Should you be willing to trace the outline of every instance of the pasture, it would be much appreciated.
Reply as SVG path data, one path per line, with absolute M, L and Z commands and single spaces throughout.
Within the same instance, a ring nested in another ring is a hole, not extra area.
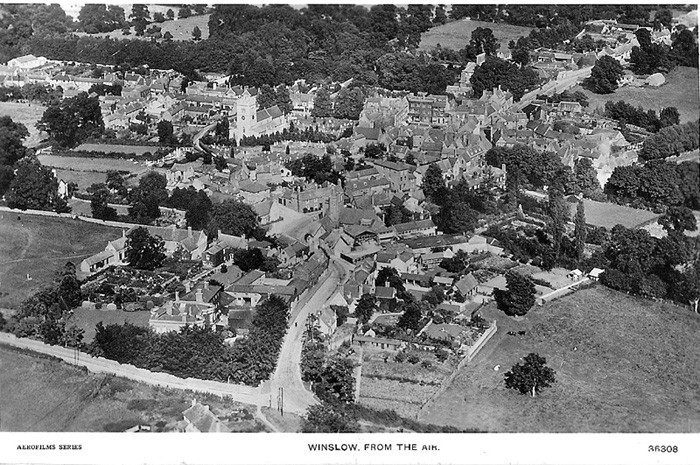
M 37 129 L 35 125 L 42 117 L 46 107 L 38 104 L 30 103 L 8 102 L 0 102 L 0 116 L 10 116 L 15 123 L 21 123 L 25 125 L 29 132 L 29 137 L 24 141 L 24 145 L 31 148 L 37 146 L 44 136 L 45 138 L 47 133 L 42 133 Z
M 256 408 L 233 401 L 190 391 L 168 390 L 104 374 L 94 374 L 54 359 L 0 346 L 0 391 L 2 395 L 2 418 L 0 432 L 111 432 L 122 431 L 134 425 L 150 425 L 153 431 L 173 431 L 184 427 L 182 412 L 190 407 L 193 398 L 210 405 L 212 410 L 232 431 L 245 432 L 259 431 L 265 429 L 252 417 Z
M 157 151 L 159 147 L 144 145 L 145 146 L 133 145 L 105 144 L 84 143 L 79 146 L 74 150 L 78 151 L 99 152 L 106 153 L 117 152 L 115 153 L 134 154 L 140 156 L 147 152 L 152 153 Z
M 106 173 L 93 171 L 77 171 L 62 169 L 56 169 L 56 175 L 58 179 L 62 179 L 67 183 L 73 182 L 78 185 L 78 191 L 85 191 L 90 186 L 95 183 L 106 183 Z
M 500 44 L 500 51 L 507 51 L 509 40 L 516 40 L 522 36 L 528 36 L 532 28 L 510 25 L 502 23 L 493 23 L 481 21 L 465 20 L 457 20 L 433 28 L 422 34 L 419 50 L 426 51 L 436 47 L 438 43 L 444 48 L 448 48 L 458 50 L 464 48 L 470 41 L 472 32 L 478 27 L 491 29 L 496 39 Z
M 622 100 L 636 107 L 640 106 L 646 110 L 656 110 L 657 116 L 664 107 L 676 107 L 680 114 L 681 123 L 697 120 L 700 116 L 700 103 L 699 76 L 697 68 L 678 67 L 666 75 L 666 83 L 659 87 L 623 87 L 610 94 L 596 94 L 584 89 L 580 86 L 573 87 L 572 91 L 583 91 L 589 99 L 588 111 L 593 111 L 599 108 L 604 111 L 605 102 Z
M 696 395 L 700 388 L 700 350 L 696 340 L 700 330 L 700 318 L 688 309 L 626 295 L 600 286 L 584 289 L 532 310 L 524 317 L 517 320 L 506 316 L 491 304 L 482 313 L 488 320 L 497 319 L 499 330 L 474 360 L 463 368 L 446 391 L 428 404 L 419 417 L 419 421 L 465 428 L 477 428 L 491 432 L 626 433 L 700 433 L 700 398 Z M 556 371 L 556 383 L 534 399 L 504 387 L 504 373 L 531 351 L 546 357 L 548 365 Z M 507 331 L 527 331 L 523 336 L 508 336 Z
M 209 36 L 209 32 L 208 23 L 210 14 L 203 15 L 191 16 L 184 19 L 169 20 L 162 23 L 151 23 L 154 25 L 161 27 L 161 34 L 165 35 L 166 32 L 170 32 L 176 41 L 191 41 L 193 28 L 198 26 L 202 33 L 201 38 L 206 40 Z M 106 37 L 120 40 L 124 39 L 133 40 L 150 40 L 149 36 L 136 36 L 134 28 L 130 28 L 131 35 L 124 35 L 120 29 L 107 33 L 90 34 L 82 33 L 76 33 L 80 36 L 101 37 Z M 175 12 L 176 16 L 179 8 L 172 6 L 168 6 Z M 158 8 L 151 9 L 151 14 L 160 11 Z M 168 8 L 163 8 L 164 15 Z
M 148 167 L 140 163 L 122 159 L 102 158 L 77 157 L 48 155 L 41 155 L 37 157 L 43 165 L 59 169 L 77 171 L 105 173 L 110 170 L 123 171 L 139 174 L 148 170 Z
M 121 237 L 121 229 L 64 218 L 57 218 L 4 212 L 0 212 L 0 308 L 17 308 L 22 301 L 35 292 L 50 284 L 55 274 L 69 260 L 78 266 L 83 259 L 104 249 L 108 241 Z
M 110 311 L 105 309 L 88 309 L 80 307 L 73 310 L 73 313 L 67 325 L 74 325 L 84 330 L 84 342 L 91 343 L 96 332 L 95 328 L 98 323 L 102 322 L 104 326 L 112 324 L 120 324 L 129 323 L 137 326 L 148 327 L 148 323 L 150 315 L 150 311 L 143 311 L 127 312 L 123 310 L 114 310 Z

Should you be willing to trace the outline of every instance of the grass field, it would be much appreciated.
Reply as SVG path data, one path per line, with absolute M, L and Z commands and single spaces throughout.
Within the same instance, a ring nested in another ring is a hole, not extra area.
M 149 168 L 144 165 L 126 160 L 121 159 L 101 158 L 75 157 L 48 155 L 41 155 L 37 158 L 44 165 L 60 169 L 91 172 L 99 172 L 104 173 L 110 170 L 127 171 L 138 174 L 147 171 Z
M 84 191 L 90 186 L 95 183 L 106 183 L 106 173 L 102 172 L 88 171 L 77 171 L 61 169 L 56 169 L 56 174 L 58 179 L 61 179 L 68 183 L 73 182 L 77 184 L 79 190 Z
M 28 296 L 47 285 L 52 281 L 55 274 L 66 262 L 70 261 L 77 265 L 86 257 L 103 250 L 108 240 L 118 239 L 121 235 L 120 229 L 63 218 L 56 218 L 0 212 L 0 308 L 15 308 Z M 27 273 L 33 279 L 27 280 Z
M 75 150 L 80 151 L 97 152 L 108 153 L 113 152 L 130 154 L 133 153 L 137 155 L 142 155 L 147 152 L 153 153 L 158 150 L 159 147 L 149 146 L 145 145 L 141 146 L 137 145 L 127 145 L 105 144 L 86 144 L 88 143 L 79 145 Z
M 689 310 L 625 295 L 600 286 L 582 290 L 532 311 L 520 321 L 513 320 L 491 306 L 485 312 L 486 318 L 499 320 L 499 331 L 477 357 L 462 369 L 446 392 L 429 404 L 419 417 L 420 421 L 466 428 L 473 427 L 492 432 L 644 432 L 663 433 L 700 432 L 700 348 L 696 342 L 700 330 L 700 317 Z M 556 372 L 557 383 L 535 399 L 505 388 L 503 380 L 505 372 L 530 352 L 540 353 Z M 527 330 L 526 336 L 508 336 L 507 331 Z M 494 371 L 495 365 L 500 365 L 500 371 Z
M 166 32 L 170 32 L 173 36 L 173 40 L 184 41 L 192 41 L 192 32 L 195 26 L 199 27 L 202 33 L 201 38 L 205 39 L 209 37 L 208 23 L 210 15 L 204 15 L 192 16 L 185 19 L 178 19 L 161 23 L 152 23 L 155 25 L 161 27 L 161 34 L 165 35 Z M 89 35 L 91 37 L 107 37 L 115 39 L 125 39 L 130 40 L 135 39 L 150 40 L 150 38 L 145 36 L 136 37 L 134 28 L 132 26 L 130 35 L 124 36 L 121 30 L 117 30 L 107 33 L 102 33 Z M 177 16 L 178 8 L 171 7 Z M 76 33 L 80 36 L 89 36 L 84 33 Z M 152 9 L 151 14 L 157 11 Z
M 651 109 L 656 110 L 657 116 L 664 107 L 676 107 L 680 114 L 681 123 L 697 120 L 700 116 L 700 97 L 698 68 L 678 67 L 667 75 L 665 84 L 657 88 L 648 87 L 636 88 L 627 86 L 619 89 L 611 94 L 595 94 L 578 86 L 571 91 L 582 91 L 589 97 L 589 105 L 588 110 L 592 111 L 599 107 L 603 109 L 606 102 L 622 100 L 629 104 L 642 107 L 647 110 Z
M 34 147 L 39 144 L 42 138 L 40 131 L 34 125 L 41 119 L 46 107 L 36 104 L 9 102 L 0 102 L 0 116 L 10 116 L 14 122 L 24 124 L 27 128 L 30 135 L 24 142 L 25 147 Z
M 73 314 L 68 323 L 70 326 L 74 324 L 85 331 L 84 338 L 84 342 L 90 343 L 94 337 L 97 323 L 102 322 L 104 326 L 111 324 L 123 324 L 127 322 L 137 326 L 148 327 L 148 323 L 150 315 L 150 311 L 144 311 L 128 312 L 121 310 L 116 310 L 112 311 L 93 309 L 78 308 L 73 310 Z
M 102 374 L 92 374 L 54 359 L 46 358 L 0 346 L 0 389 L 2 405 L 2 417 L 0 423 L 0 432 L 90 432 L 121 431 L 138 424 L 151 426 L 154 431 L 174 431 L 183 419 L 182 412 L 191 406 L 192 397 L 211 406 L 212 411 L 234 431 L 258 431 L 264 428 L 253 419 L 255 407 L 198 393 L 162 389 L 124 379 Z
M 470 21 L 461 20 L 452 22 L 439 26 L 435 27 L 422 34 L 419 50 L 428 50 L 436 47 L 439 42 L 443 48 L 462 49 L 470 41 L 472 32 L 479 27 L 492 29 L 495 39 L 500 43 L 500 51 L 506 51 L 510 40 L 516 40 L 520 37 L 529 35 L 531 28 L 516 26 L 500 23 L 494 23 L 479 21 Z

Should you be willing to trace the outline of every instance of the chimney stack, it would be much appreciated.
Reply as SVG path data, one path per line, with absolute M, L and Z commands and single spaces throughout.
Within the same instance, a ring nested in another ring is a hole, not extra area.
M 210 282 L 206 281 L 204 283 L 204 289 L 207 290 L 209 289 L 209 283 Z
M 196 291 L 195 297 L 196 295 L 196 302 L 201 303 L 203 302 L 203 297 L 201 288 Z
M 191 292 L 191 289 L 189 281 L 188 281 L 184 283 L 186 292 L 187 293 Z
M 179 291 L 176 291 L 175 294 L 175 300 L 176 302 L 179 301 Z
M 188 238 L 191 238 L 192 236 L 192 230 L 191 226 L 188 226 Z

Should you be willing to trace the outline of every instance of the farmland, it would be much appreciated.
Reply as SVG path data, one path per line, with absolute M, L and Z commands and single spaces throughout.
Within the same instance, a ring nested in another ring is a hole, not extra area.
M 500 23 L 493 23 L 480 21 L 464 20 L 459 20 L 435 27 L 422 34 L 419 50 L 429 50 L 435 47 L 439 44 L 443 47 L 458 50 L 463 48 L 470 41 L 472 32 L 478 27 L 491 29 L 496 39 L 500 44 L 500 51 L 506 51 L 510 40 L 516 40 L 522 36 L 526 36 L 530 33 L 531 28 L 516 26 Z
M 89 432 L 122 431 L 134 425 L 150 425 L 154 431 L 171 431 L 182 425 L 182 412 L 190 406 L 195 393 L 163 389 L 104 374 L 93 374 L 47 357 L 42 357 L 0 346 L 0 391 L 2 395 L 2 420 L 0 431 L 31 432 Z M 229 428 L 235 431 L 258 431 L 264 428 L 253 418 L 254 407 L 197 393 L 196 400 L 208 404 Z
M 678 67 L 666 75 L 666 83 L 659 87 L 623 87 L 610 94 L 595 94 L 578 86 L 571 91 L 583 91 L 589 99 L 589 111 L 599 108 L 603 110 L 606 102 L 622 100 L 636 107 L 641 106 L 646 110 L 653 109 L 659 114 L 664 107 L 676 107 L 680 114 L 681 123 L 697 120 L 700 103 L 698 68 Z
M 517 322 L 490 306 L 483 312 L 487 319 L 498 319 L 499 331 L 477 357 L 460 371 L 448 389 L 424 409 L 418 421 L 466 428 L 473 427 L 494 432 L 644 432 L 663 433 L 700 432 L 700 398 L 696 395 L 699 390 L 700 350 L 695 340 L 700 329 L 700 318 L 687 309 L 633 297 L 601 287 L 592 287 L 572 294 L 533 310 Z M 530 352 L 539 353 L 556 372 L 556 383 L 535 399 L 504 388 L 504 373 Z M 526 331 L 525 336 L 509 336 L 507 331 Z
M 158 150 L 158 147 L 150 146 L 127 145 L 107 144 L 100 144 L 86 143 L 79 146 L 74 150 L 79 151 L 110 153 L 112 152 L 128 154 L 134 154 L 140 156 L 147 152 L 152 153 Z
M 38 145 L 42 138 L 40 131 L 35 126 L 37 122 L 41 119 L 46 107 L 36 104 L 12 102 L 0 102 L 0 116 L 10 116 L 14 122 L 24 124 L 27 128 L 30 135 L 24 142 L 25 147 L 34 147 Z
M 66 262 L 71 261 L 77 265 L 86 257 L 103 250 L 108 240 L 113 240 L 121 237 L 121 229 L 64 218 L 56 218 L 4 212 L 0 212 L 0 299 L 0 308 L 15 308 L 28 296 L 46 286 L 52 281 L 55 274 Z
M 78 185 L 78 190 L 85 191 L 90 186 L 95 183 L 106 183 L 106 173 L 93 171 L 77 171 L 62 169 L 56 169 L 56 175 L 58 179 L 63 179 L 67 184 L 72 182 Z
M 138 174 L 147 171 L 148 168 L 144 165 L 126 160 L 121 159 L 101 158 L 76 157 L 49 155 L 41 155 L 37 158 L 44 165 L 59 169 L 90 172 L 98 172 L 105 173 L 110 170 L 125 171 Z
M 377 409 L 392 409 L 402 416 L 408 418 L 415 419 L 421 408 L 440 388 L 442 382 L 452 371 L 454 367 L 449 362 L 439 363 L 432 354 L 421 353 L 420 358 L 431 362 L 432 366 L 428 368 L 407 362 L 399 363 L 393 359 L 393 354 L 368 351 L 363 355 L 361 389 L 359 403 Z M 387 361 L 382 360 L 384 355 L 389 355 Z

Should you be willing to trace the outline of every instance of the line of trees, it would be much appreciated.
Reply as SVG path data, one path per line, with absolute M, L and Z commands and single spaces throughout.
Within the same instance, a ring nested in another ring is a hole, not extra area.
M 269 378 L 274 370 L 288 322 L 289 308 L 280 297 L 273 296 L 258 305 L 256 315 L 248 337 L 230 347 L 224 343 L 226 333 L 206 328 L 186 326 L 181 331 L 157 334 L 147 328 L 137 326 L 127 323 L 120 325 L 113 324 L 105 326 L 100 322 L 97 326 L 94 341 L 88 346 L 91 354 L 149 370 L 166 372 L 182 378 L 192 377 L 209 380 L 226 381 L 254 386 Z
M 681 125 L 676 122 L 674 125 L 667 125 L 645 140 L 639 153 L 640 158 L 644 160 L 653 160 L 666 158 L 672 156 L 676 156 L 688 151 L 697 150 L 700 146 L 700 120 L 696 120 Z M 664 115 L 662 110 L 662 119 Z
M 698 163 L 688 161 L 678 164 L 667 162 L 663 160 L 652 160 L 642 165 L 623 166 L 615 168 L 611 176 L 606 183 L 604 191 L 612 201 L 622 204 L 629 204 L 633 206 L 647 206 L 657 208 L 667 206 L 685 206 L 692 209 L 700 209 L 700 176 Z
M 656 133 L 661 129 L 670 126 L 679 124 L 680 120 L 680 115 L 676 107 L 667 107 L 662 109 L 658 117 L 656 111 L 651 109 L 645 111 L 641 106 L 635 108 L 634 106 L 622 100 L 616 102 L 608 101 L 605 105 L 605 111 L 604 116 L 622 122 L 620 123 L 631 124 L 643 128 L 650 132 Z

